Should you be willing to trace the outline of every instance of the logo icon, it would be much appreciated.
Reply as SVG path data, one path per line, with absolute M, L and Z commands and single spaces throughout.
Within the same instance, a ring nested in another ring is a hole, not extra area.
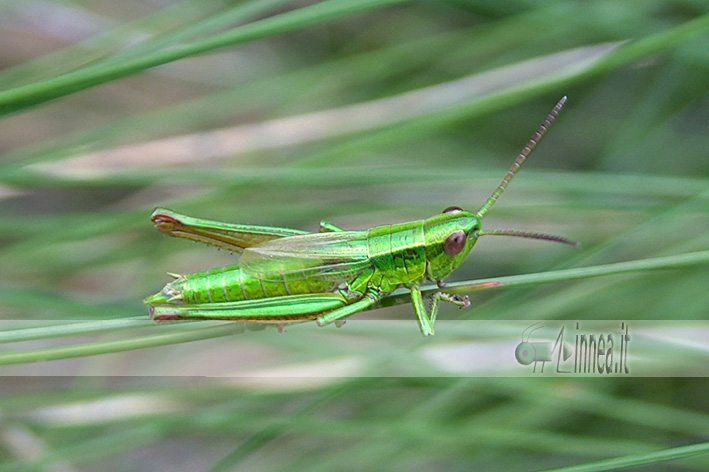
M 522 341 L 517 347 L 515 351 L 515 356 L 519 364 L 524 365 L 529 365 L 534 363 L 533 372 L 536 372 L 537 363 L 541 362 L 541 367 L 540 372 L 543 372 L 545 362 L 551 362 L 553 353 L 558 349 L 565 362 L 572 354 L 572 350 L 563 341 L 563 327 L 555 343 L 547 342 L 529 342 L 530 335 L 538 329 L 542 328 L 541 322 L 537 322 L 526 328 L 522 333 Z M 537 325 L 541 325 L 536 327 L 527 333 L 528 330 Z M 525 341 L 525 332 L 527 334 Z

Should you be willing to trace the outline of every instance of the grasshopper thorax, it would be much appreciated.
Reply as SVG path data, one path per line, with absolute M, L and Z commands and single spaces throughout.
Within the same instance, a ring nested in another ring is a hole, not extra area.
M 463 262 L 476 243 L 481 226 L 480 218 L 474 214 L 456 207 L 450 207 L 441 214 L 432 217 L 424 221 L 424 230 L 426 245 L 426 255 L 427 263 L 426 274 L 430 279 L 439 281 L 445 278 Z

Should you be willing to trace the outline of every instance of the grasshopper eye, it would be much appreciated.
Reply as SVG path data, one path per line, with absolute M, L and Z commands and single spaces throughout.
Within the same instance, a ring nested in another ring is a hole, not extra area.
M 463 209 L 459 207 L 455 206 L 450 206 L 443 211 L 444 214 L 449 213 L 458 213 L 463 211 Z
M 444 243 L 443 248 L 445 253 L 450 256 L 456 256 L 464 249 L 466 241 L 466 236 L 464 231 L 460 230 L 453 233 L 448 237 Z

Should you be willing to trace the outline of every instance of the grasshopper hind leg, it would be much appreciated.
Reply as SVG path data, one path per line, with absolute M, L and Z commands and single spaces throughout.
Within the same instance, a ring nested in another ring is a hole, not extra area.
M 182 319 L 182 317 L 176 313 L 162 313 L 156 314 L 155 311 L 156 311 L 154 306 L 149 306 L 149 318 L 156 322 L 169 321 L 174 321 Z

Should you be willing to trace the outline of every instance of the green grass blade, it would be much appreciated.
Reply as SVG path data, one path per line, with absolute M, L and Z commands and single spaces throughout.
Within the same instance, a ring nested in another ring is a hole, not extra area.
M 658 464 L 663 462 L 692 457 L 709 453 L 709 443 L 703 443 L 677 447 L 651 453 L 645 453 L 637 454 L 573 466 L 549 469 L 545 472 L 598 472 L 612 470 L 617 470 L 651 464 Z
M 165 333 L 126 339 L 79 344 L 20 352 L 4 353 L 0 354 L 0 365 L 9 365 L 81 357 L 139 349 L 201 340 L 241 333 L 245 329 L 243 324 L 235 323 L 227 323 L 215 327 L 199 328 L 188 331 Z
M 303 28 L 344 16 L 363 13 L 375 9 L 382 8 L 403 2 L 403 0 L 368 0 L 364 1 L 336 0 L 329 0 L 246 25 L 184 46 L 179 46 L 115 64 L 90 66 L 58 77 L 0 92 L 0 116 L 7 114 L 114 80 L 120 79 L 154 67 L 178 60 L 214 51 L 226 47 Z
M 638 260 L 595 266 L 518 275 L 491 278 L 475 281 L 467 281 L 448 283 L 445 291 L 454 294 L 465 294 L 480 290 L 531 286 L 541 284 L 584 279 L 643 272 L 654 270 L 672 269 L 702 265 L 709 263 L 709 251 L 701 251 L 692 253 Z M 406 289 L 398 289 L 370 309 L 382 306 L 388 306 L 410 302 L 410 297 Z M 440 290 L 438 287 L 432 285 L 422 286 L 422 292 L 430 295 Z

